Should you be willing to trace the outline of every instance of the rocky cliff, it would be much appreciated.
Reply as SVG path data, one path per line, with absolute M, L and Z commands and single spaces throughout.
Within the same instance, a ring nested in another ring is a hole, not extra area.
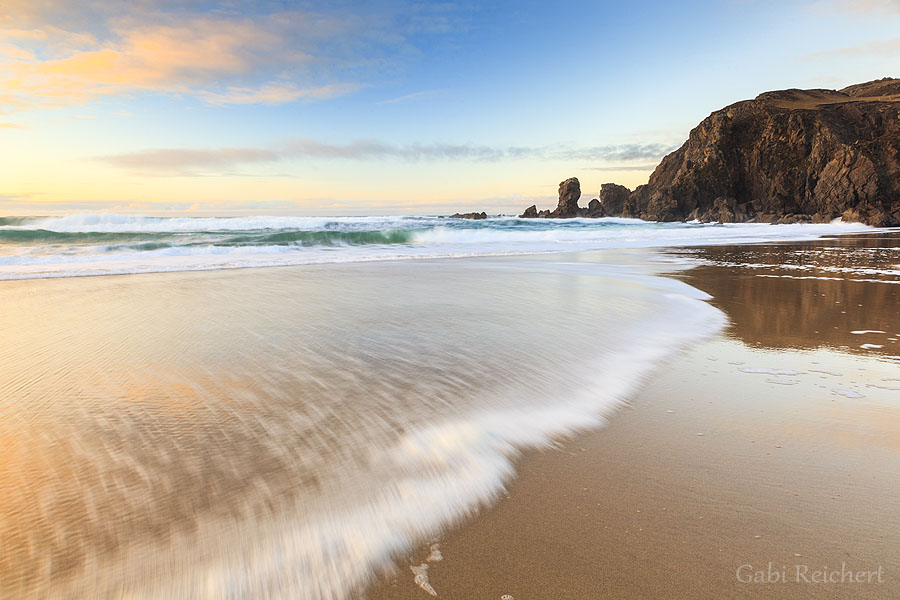
M 621 186 L 603 186 L 599 202 L 585 216 L 626 216 L 658 221 L 694 220 L 728 222 L 758 221 L 767 222 L 827 221 L 839 217 L 878 226 L 900 225 L 900 79 L 884 79 L 836 90 L 789 90 L 765 93 L 752 100 L 739 102 L 711 114 L 691 132 L 688 140 L 677 150 L 665 157 L 652 174 L 648 183 L 631 192 Z M 558 210 L 542 216 L 557 216 Z

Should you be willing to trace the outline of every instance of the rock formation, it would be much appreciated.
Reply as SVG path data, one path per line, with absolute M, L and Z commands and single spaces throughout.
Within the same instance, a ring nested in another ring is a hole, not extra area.
M 592 203 L 585 214 L 576 206 L 580 188 L 574 178 L 560 184 L 560 203 L 550 216 L 625 216 L 657 221 L 693 220 L 727 222 L 825 222 L 838 217 L 877 226 L 900 225 L 900 79 L 883 79 L 838 90 L 791 90 L 763 93 L 753 100 L 739 102 L 713 113 L 692 130 L 688 139 L 679 149 L 665 157 L 652 174 L 648 183 L 630 192 L 620 185 L 604 184 L 600 189 L 599 207 Z M 534 206 L 528 210 L 540 217 Z
M 524 213 L 519 218 L 538 218 L 538 213 L 536 205 L 532 205 L 525 209 Z
M 605 216 L 618 216 L 622 214 L 624 205 L 631 194 L 631 190 L 624 186 L 613 183 L 605 183 L 601 185 L 599 200 Z
M 529 206 L 519 218 L 570 218 L 584 215 L 584 210 L 577 205 L 581 195 L 580 183 L 578 179 L 573 177 L 565 180 L 559 184 L 558 195 L 558 205 L 556 209 L 551 212 L 546 210 L 538 211 L 535 205 Z
M 599 218 L 607 215 L 606 214 L 600 200 L 595 198 L 589 201 L 588 207 L 584 215 L 585 217 L 594 218 Z
M 456 213 L 450 216 L 450 218 L 466 219 L 475 220 L 480 220 L 487 219 L 487 214 L 483 211 L 479 213 L 478 212 L 462 213 Z
M 568 218 L 581 216 L 582 212 L 578 205 L 578 201 L 581 196 L 580 182 L 577 178 L 573 177 L 560 183 L 558 190 L 558 207 L 548 215 L 552 218 Z
M 878 226 L 900 224 L 900 80 L 890 79 L 856 85 L 842 90 L 792 90 L 764 93 L 753 100 L 740 102 L 715 112 L 694 129 L 685 145 L 663 159 L 646 186 L 639 187 L 626 201 L 622 214 L 660 221 L 691 220 L 729 222 L 754 221 L 768 222 L 827 221 L 840 216 Z

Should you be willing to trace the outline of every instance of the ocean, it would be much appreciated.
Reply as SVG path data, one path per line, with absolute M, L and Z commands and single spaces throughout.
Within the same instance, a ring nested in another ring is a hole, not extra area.
M 404 554 L 498 499 L 515 473 L 515 458 L 524 450 L 553 444 L 560 436 L 600 426 L 666 359 L 725 327 L 725 314 L 707 302 L 709 295 L 660 273 L 691 263 L 653 248 L 807 239 L 870 230 L 859 225 L 734 225 L 660 224 L 618 219 L 553 221 L 506 218 L 471 221 L 425 217 L 310 218 L 304 217 L 168 218 L 112 215 L 0 218 L 0 418 L 0 596 L 28 598 L 245 598 L 340 599 L 357 593 Z
M 633 219 L 578 219 L 556 220 L 503 217 L 476 221 L 433 217 L 402 216 L 398 217 L 153 217 L 110 214 L 73 214 L 59 217 L 0 217 L 0 279 L 38 278 L 80 275 L 99 275 L 325 263 L 522 254 L 583 250 L 686 246 L 814 239 L 819 235 L 866 230 L 857 224 L 802 225 L 651 223 Z

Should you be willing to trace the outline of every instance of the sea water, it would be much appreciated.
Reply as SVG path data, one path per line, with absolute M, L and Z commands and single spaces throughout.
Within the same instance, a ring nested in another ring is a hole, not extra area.
M 224 218 L 210 217 L 153 217 L 110 214 L 75 214 L 58 217 L 0 217 L 0 279 L 11 279 L 213 269 L 323 263 L 508 254 L 618 248 L 664 247 L 746 243 L 762 241 L 812 239 L 824 234 L 847 233 L 868 229 L 857 224 L 796 225 L 667 223 L 650 223 L 633 219 L 570 219 L 566 220 L 495 218 L 476 221 L 433 217 L 286 217 L 260 216 Z
M 551 443 L 558 436 L 600 425 L 668 356 L 724 327 L 725 318 L 696 288 L 655 274 L 660 265 L 654 252 L 634 248 L 816 236 L 854 226 L 742 226 L 658 225 L 615 220 L 554 223 L 499 219 L 476 223 L 434 218 L 312 219 L 269 217 L 222 219 L 165 219 L 100 215 L 6 221 L 1 232 L 3 278 L 23 280 L 0 283 L 0 597 L 250 598 L 338 599 L 361 589 L 396 559 L 497 498 L 514 474 L 514 460 L 522 450 Z M 169 270 L 212 270 L 119 277 L 58 277 Z M 226 267 L 301 264 L 290 268 L 233 270 Z

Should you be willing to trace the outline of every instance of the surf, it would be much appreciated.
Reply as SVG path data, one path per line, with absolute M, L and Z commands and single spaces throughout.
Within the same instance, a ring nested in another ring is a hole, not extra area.
M 275 216 L 225 217 L 156 217 L 114 214 L 73 214 L 56 217 L 0 218 L 0 280 L 205 270 L 329 263 L 492 256 L 606 249 L 666 247 L 813 239 L 823 235 L 869 231 L 868 227 L 857 224 L 791 225 L 743 224 L 653 223 L 632 219 L 523 219 L 502 216 L 478 221 L 424 216 L 320 217 Z

